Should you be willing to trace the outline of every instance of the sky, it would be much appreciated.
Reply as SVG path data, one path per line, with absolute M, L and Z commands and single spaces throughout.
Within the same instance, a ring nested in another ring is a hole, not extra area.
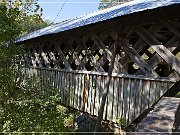
M 56 23 L 61 22 L 61 21 L 76 17 L 90 12 L 97 11 L 98 9 L 99 2 L 100 0 L 39 0 L 39 4 L 43 9 L 43 19 L 47 19 Z M 64 2 L 65 1 L 67 1 L 66 2 L 63 7 L 63 9 L 62 6 Z M 61 7 L 62 9 L 61 11 L 60 12 Z M 59 12 L 59 16 L 58 14 Z

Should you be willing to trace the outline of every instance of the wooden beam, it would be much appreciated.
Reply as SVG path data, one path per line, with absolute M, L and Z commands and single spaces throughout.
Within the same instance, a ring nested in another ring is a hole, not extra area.
M 64 64 L 68 70 L 72 71 L 74 69 L 72 69 L 70 64 L 69 63 L 66 59 L 60 47 L 59 48 L 59 44 L 57 42 L 53 42 L 55 47 L 58 51 L 60 55 L 60 59 L 64 62 Z
M 180 76 L 180 60 L 177 59 L 170 51 L 155 38 L 149 31 L 141 27 L 136 27 L 138 28 L 135 28 L 136 33 L 147 43 L 163 58 L 170 66 L 171 64 L 171 66 Z
M 108 49 L 102 41 L 97 35 L 91 35 L 91 37 L 95 43 L 98 47 L 99 49 L 103 49 L 105 53 L 106 57 L 107 58 L 109 62 L 111 62 L 112 56 L 112 52 L 108 50 Z M 125 71 L 122 65 L 121 66 L 119 62 L 115 60 L 114 67 L 117 71 L 118 73 L 120 69 L 125 72 Z
M 133 48 L 129 46 L 127 42 L 124 40 L 123 41 L 122 46 L 122 50 L 124 50 L 129 56 L 140 68 L 144 73 L 146 76 L 152 76 L 152 75 L 156 77 L 158 77 L 157 73 L 144 61 L 141 57 Z
M 140 39 L 133 45 L 133 47 L 137 52 L 138 53 L 142 50 L 145 44 L 146 44 L 144 40 Z M 157 33 L 159 29 L 162 29 L 160 28 L 164 26 L 160 23 L 160 24 L 153 25 L 148 29 L 150 30 L 154 33 Z M 123 67 L 127 66 L 125 65 L 128 64 L 131 60 L 129 57 L 129 55 L 124 54 L 126 55 L 122 58 L 121 62 L 120 62 Z M 129 40 L 130 37 L 128 36 L 131 35 L 134 31 L 134 29 L 132 28 L 130 29 L 128 29 L 130 30 L 126 32 L 125 37 L 126 40 Z M 115 35 L 115 34 L 113 33 L 111 34 L 114 39 Z
M 80 38 L 76 38 L 77 41 L 79 45 L 83 47 L 84 49 L 85 47 L 86 54 L 87 56 L 91 61 L 96 70 L 100 72 L 106 72 L 104 70 L 99 63 L 100 62 L 97 62 L 93 55 L 92 56 L 90 49 L 89 51 L 85 44 L 83 40 Z
M 180 90 L 179 85 L 180 87 L 180 80 L 174 84 L 171 88 L 167 90 L 163 96 L 170 97 L 174 97 Z
M 139 39 L 133 47 L 133 48 L 128 46 L 130 45 L 125 41 L 130 39 L 127 39 L 128 36 L 126 35 L 131 35 L 133 31 L 129 31 L 131 32 L 126 32 L 128 33 L 121 35 L 125 38 L 122 39 L 125 39 L 123 43 L 127 44 L 125 45 L 123 45 L 124 51 L 125 51 L 127 55 L 124 56 L 121 62 L 123 65 L 124 67 L 129 61 L 130 63 L 130 59 L 132 59 L 140 68 L 145 74 L 145 75 L 150 76 L 148 75 L 153 75 L 157 77 L 159 76 L 153 69 L 153 68 L 146 63 L 141 57 L 138 53 L 139 52 L 143 49 L 145 42 L 141 39 Z M 150 27 L 150 31 L 151 30 L 155 33 L 163 26 L 160 24 L 157 25 L 154 25 Z M 115 33 L 112 33 L 112 37 L 115 37 Z M 135 54 L 135 58 L 134 56 Z M 150 71 L 147 71 L 148 70 Z
M 162 58 L 156 53 L 153 57 L 149 59 L 147 63 L 148 63 L 148 65 L 154 69 L 159 63 L 161 60 L 162 62 Z M 177 42 L 177 37 L 173 37 L 165 44 L 166 48 L 167 46 L 169 50 L 170 48 L 172 52 L 175 48 L 173 47 L 174 48 L 170 47 L 168 47 L 173 45 L 177 46 L 175 45 Z M 139 70 L 139 71 L 136 72 L 136 74 L 140 74 L 143 72 Z
M 180 22 L 177 20 L 172 20 L 170 21 L 172 25 L 176 26 L 177 29 L 180 29 Z
M 82 51 L 80 45 L 79 47 L 79 43 L 76 49 L 74 50 L 68 41 L 69 47 L 69 51 L 71 54 L 71 59 L 73 59 L 69 62 L 71 63 L 76 60 L 77 60 L 78 64 L 78 68 L 80 65 L 80 69 L 82 69 L 86 71 L 87 71 L 85 67 L 85 65 L 84 61 L 81 61 L 78 56 L 78 52 Z M 72 41 L 71 43 L 73 43 Z M 73 39 L 73 41 L 74 41 L 74 40 Z
M 167 22 L 166 24 L 165 22 L 165 26 L 178 37 L 180 37 L 180 31 L 175 27 L 177 26 L 174 26 L 171 22 Z
M 101 47 L 98 46 L 99 50 L 102 49 L 103 50 L 103 54 L 101 58 L 100 57 L 99 62 L 102 66 L 103 65 L 108 62 L 109 62 L 109 59 L 111 59 L 107 52 Z M 99 36 L 102 41 L 104 41 L 107 36 L 111 36 L 107 34 L 111 33 L 109 32 L 111 31 L 105 31 L 105 32 L 100 34 Z M 112 71 L 118 73 L 123 73 L 121 72 L 126 73 L 122 71 L 121 70 L 118 66 L 117 66 L 115 64 L 114 69 L 116 71 Z M 114 41 L 111 46 L 110 45 L 108 49 L 110 52 L 114 49 L 113 48 L 115 41 Z M 95 43 L 93 47 L 97 48 L 97 43 L 96 45 Z M 105 47 L 106 49 L 106 46 Z M 116 61 L 115 62 L 116 64 Z
M 105 88 L 102 94 L 101 102 L 100 107 L 98 111 L 98 115 L 95 127 L 94 133 L 95 135 L 99 133 L 96 132 L 99 132 L 101 128 L 101 125 L 103 117 L 104 110 L 106 101 L 109 91 L 109 87 L 112 76 L 112 74 L 114 66 L 116 54 L 117 48 L 119 42 L 117 40 L 119 40 L 118 36 L 119 37 L 118 35 L 116 40 L 116 44 L 114 44 L 114 47 L 112 57 L 108 71 L 108 75 L 105 81 Z

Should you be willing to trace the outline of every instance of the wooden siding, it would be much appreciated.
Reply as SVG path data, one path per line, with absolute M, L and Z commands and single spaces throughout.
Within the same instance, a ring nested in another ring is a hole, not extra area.
M 121 44 L 118 44 L 112 77 L 109 87 L 109 93 L 106 101 L 103 119 L 115 122 L 118 117 L 125 119 L 125 125 L 128 125 L 144 111 L 157 101 L 169 89 L 175 91 L 178 86 L 180 78 L 180 14 L 176 13 L 180 6 L 173 6 L 173 8 L 163 8 L 161 11 L 155 10 L 118 18 L 99 24 L 91 25 L 49 36 L 45 36 L 41 38 L 34 39 L 24 42 L 25 52 L 26 52 L 23 57 L 19 62 L 20 64 L 30 68 L 26 68 L 26 73 L 38 76 L 42 78 L 44 84 L 48 86 L 52 86 L 54 90 L 51 94 L 57 94 L 60 98 L 60 103 L 93 115 L 97 116 L 102 96 L 102 93 L 105 87 L 105 81 L 107 77 L 107 72 L 112 61 L 113 47 L 117 41 L 116 36 L 120 33 Z
M 124 76 L 119 74 L 113 74 L 109 87 L 109 93 L 106 101 L 105 110 L 104 114 L 103 119 L 115 122 L 119 117 L 123 118 L 125 122 L 124 124 L 128 125 L 147 109 L 151 106 L 173 85 L 176 80 L 162 78 L 160 79 L 156 79 L 144 77 L 132 76 Z M 102 92 L 104 90 L 105 80 L 108 74 L 101 74 L 97 72 L 85 72 L 67 71 L 55 69 L 41 68 L 25 68 L 26 73 L 30 75 L 34 75 L 42 78 L 44 85 L 50 86 L 54 88 L 54 94 L 61 96 L 60 103 L 65 105 L 93 115 L 97 116 L 101 100 Z
M 120 38 L 122 40 L 121 44 L 118 44 L 116 57 L 114 66 L 113 73 L 121 73 L 135 75 L 139 75 L 159 77 L 167 77 L 171 78 L 173 77 L 180 78 L 180 62 L 179 58 L 180 52 L 179 53 L 180 46 L 179 33 L 180 20 L 173 21 L 159 22 L 155 24 L 148 24 L 140 26 L 132 27 L 128 27 L 117 30 L 106 30 L 99 33 L 95 32 L 87 33 L 82 36 L 77 36 L 75 35 L 67 37 L 54 39 L 53 41 L 47 40 L 42 41 L 38 42 L 30 42 L 27 44 L 25 46 L 26 53 L 24 55 L 24 60 L 21 61 L 22 64 L 27 66 L 53 68 L 71 70 L 69 71 L 77 70 L 103 72 L 107 72 L 112 59 L 113 49 L 114 44 L 116 44 L 116 37 L 118 33 L 121 33 Z

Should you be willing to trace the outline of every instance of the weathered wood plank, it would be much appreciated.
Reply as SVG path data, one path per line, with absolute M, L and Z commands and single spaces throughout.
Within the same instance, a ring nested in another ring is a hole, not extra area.
M 94 97 L 95 99 L 94 95 L 96 87 L 94 84 L 94 76 L 96 75 L 92 75 L 91 78 L 92 89 L 91 90 L 91 114 L 94 115 Z
M 83 84 L 84 85 L 83 88 L 83 98 L 82 111 L 85 111 L 86 107 L 85 109 L 86 105 L 86 102 L 87 98 L 86 100 L 87 94 L 86 96 L 87 92 L 87 75 L 85 73 L 83 76 L 84 79 L 82 80 L 84 81 Z
M 135 99 L 134 103 L 135 101 L 134 112 L 134 118 L 137 118 L 138 117 L 139 107 L 138 109 L 139 101 L 139 94 L 140 96 L 139 91 L 139 87 L 138 89 L 139 85 L 139 80 L 135 79 L 134 82 L 134 89 L 135 93 L 134 91 L 135 95 Z
M 95 69 L 100 72 L 104 72 L 104 70 L 101 66 L 99 62 L 96 61 L 96 60 L 92 54 L 90 50 L 89 51 L 85 44 L 83 40 L 79 38 L 77 38 L 77 40 L 78 44 L 84 48 L 85 48 L 86 55 L 91 61 Z
M 143 49 L 146 44 L 142 39 L 140 39 L 133 45 L 134 51 L 135 49 L 138 54 L 142 49 Z M 120 63 L 121 63 L 121 66 L 122 64 L 124 68 L 131 60 L 129 56 L 130 55 L 125 54 L 125 55 L 122 59 Z M 149 28 L 153 33 L 157 33 L 158 31 L 162 26 L 162 24 L 155 24 L 157 25 L 153 25 Z M 125 32 L 128 33 L 123 35 L 125 35 L 125 39 L 127 40 L 131 40 L 130 39 L 129 35 L 133 35 L 131 34 L 135 31 L 133 30 L 134 31 L 130 30 L 128 32 L 130 33 Z M 116 34 L 112 33 L 112 36 L 115 40 L 115 35 Z
M 150 86 L 149 100 L 149 107 L 152 106 L 153 102 L 154 104 L 156 100 L 155 98 L 156 94 L 155 96 L 156 92 L 156 86 L 154 81 L 149 82 L 151 83 Z
M 124 87 L 124 78 L 117 78 L 119 79 L 119 83 L 118 94 L 118 113 L 117 117 L 119 118 L 123 118 L 123 108 L 124 110 L 123 106 L 123 103 L 124 99 L 123 101 Z
M 70 107 L 71 103 L 71 73 L 68 73 L 68 104 Z
M 137 109 L 138 107 L 138 114 L 140 114 L 142 109 L 141 110 L 142 106 L 142 94 L 143 88 L 142 90 L 143 84 L 141 83 L 143 83 L 141 79 L 139 80 L 138 93 L 139 93 L 138 102 Z
M 160 56 L 156 53 L 155 55 L 148 60 L 148 62 L 147 62 L 150 67 L 155 68 L 159 63 L 162 59 L 161 56 Z M 177 37 L 173 36 L 175 37 L 173 37 L 165 44 L 165 48 L 166 46 L 170 51 L 171 49 L 171 52 L 175 50 L 177 48 L 175 47 L 170 47 L 173 46 L 178 46 L 179 44 L 177 41 Z M 141 74 L 142 71 L 139 70 L 139 72 L 138 70 L 136 74 Z
M 161 82 L 156 82 L 156 88 L 157 92 L 156 90 L 157 97 L 157 100 L 159 100 L 161 91 Z
M 166 83 L 162 82 L 162 85 L 161 90 L 162 88 L 161 93 L 161 97 L 168 89 L 168 83 Z
M 120 117 L 125 120 L 125 124 L 128 125 L 136 118 L 146 109 L 149 107 L 163 95 L 169 87 L 169 82 L 156 81 L 152 80 L 146 80 L 133 78 L 113 77 L 110 84 L 110 92 L 107 99 L 105 109 L 105 113 L 102 118 L 115 122 L 119 116 Z M 83 103 L 86 106 L 84 111 L 88 112 L 92 115 L 97 115 L 98 103 L 100 102 L 101 94 L 100 89 L 104 90 L 104 85 L 106 76 L 99 75 L 81 74 L 70 72 L 66 72 L 55 70 L 50 70 L 40 69 L 36 69 L 37 74 L 34 74 L 37 76 L 42 74 L 43 78 L 47 77 L 46 81 L 48 86 L 52 86 L 56 89 L 62 87 L 61 91 L 62 103 L 67 106 L 73 107 L 79 110 L 83 111 Z M 84 102 L 84 93 L 87 97 L 86 102 Z M 76 95 L 77 101 L 75 99 L 72 95 Z M 32 73 L 33 68 L 30 68 L 30 73 Z M 86 87 L 86 92 L 84 92 L 84 87 Z M 53 95 L 57 94 L 55 90 Z M 74 92 L 72 89 L 74 86 Z M 58 79 L 58 84 L 56 83 Z M 85 81 L 87 85 L 85 85 Z M 52 95 L 52 93 L 49 94 Z
M 129 79 L 128 82 L 128 89 L 127 87 L 128 95 L 128 109 L 127 120 L 127 124 L 131 123 L 130 122 L 131 117 L 130 119 L 131 116 L 131 108 L 132 110 L 131 106 L 131 102 L 132 94 L 131 96 L 132 91 L 131 86 L 131 79 Z
M 157 96 L 158 91 L 157 86 L 157 84 L 154 80 L 154 86 L 153 87 L 155 91 L 155 101 L 154 101 L 155 103 L 158 99 L 158 94 Z
M 79 45 L 80 44 L 76 44 L 78 45 L 76 49 L 74 50 L 70 44 L 72 44 L 73 42 L 72 41 L 77 41 L 75 40 L 76 39 L 72 40 L 71 43 L 68 42 L 69 46 L 69 50 L 68 50 L 71 55 L 68 61 L 71 63 L 76 60 L 78 67 L 78 69 L 83 70 L 87 71 L 86 70 L 85 66 L 86 62 L 85 64 L 86 61 L 84 60 L 80 60 L 78 56 L 78 53 L 83 50 L 82 49 Z M 71 38 L 73 39 L 73 37 Z
M 95 43 L 99 48 L 99 49 L 103 49 L 105 53 L 104 55 L 106 55 L 106 59 L 107 58 L 109 62 L 111 62 L 112 52 L 108 50 L 108 49 L 98 36 L 94 35 L 91 35 L 91 37 Z M 119 65 L 121 64 L 117 61 L 115 61 L 114 66 L 115 70 L 119 73 L 119 70 L 125 71 L 122 65 Z M 117 43 L 115 43 L 114 42 L 112 46 L 115 46 L 113 45 Z
M 87 107 L 86 108 L 87 112 L 90 112 L 90 104 L 91 100 L 90 91 L 91 87 L 90 89 L 91 86 L 90 81 L 90 75 L 87 74 Z
M 63 92 L 62 83 L 62 78 L 63 80 L 62 76 L 62 72 L 59 71 L 59 94 L 61 98 L 60 101 L 62 104 L 62 97 L 63 99 L 62 95 L 63 97 L 62 90 Z
M 174 25 L 170 22 L 166 22 L 165 25 L 168 29 L 174 33 L 177 37 L 180 37 L 180 31 L 178 31 L 178 30 L 175 25 Z
M 60 91 L 60 87 L 61 89 L 60 84 L 60 72 L 59 71 L 55 71 L 57 72 L 57 94 L 59 99 L 59 103 L 61 99 L 59 98 L 61 98 Z
M 144 74 L 148 76 L 152 76 L 152 75 L 157 77 L 160 75 L 156 75 L 158 74 L 147 64 L 135 50 L 126 43 L 126 41 L 124 41 L 122 45 L 124 46 L 122 48 L 129 56 L 140 68 L 144 73 Z
M 76 92 L 75 94 L 76 84 L 76 78 L 75 73 L 72 73 L 72 107 L 75 108 L 75 104 L 76 96 L 75 98 L 76 94 L 75 96 Z
M 129 99 L 130 97 L 129 106 L 129 117 L 128 115 L 129 119 L 129 123 L 133 122 L 131 121 L 134 120 L 134 116 L 135 102 L 135 95 L 134 84 L 134 80 L 130 79 L 130 90 Z
M 84 81 L 84 74 L 81 74 L 80 79 L 81 77 L 80 90 L 80 103 L 81 109 L 82 111 L 83 103 L 83 96 L 84 84 L 83 85 Z
M 95 84 L 96 87 L 95 92 L 95 113 L 94 113 L 97 117 L 98 115 L 99 107 L 98 109 L 99 101 L 99 93 L 100 85 L 99 87 L 100 79 L 99 81 L 97 74 L 95 77 L 96 82 L 95 80 Z
M 130 79 L 128 78 L 135 79 L 150 80 L 160 81 L 167 82 L 175 82 L 179 80 L 179 78 L 172 78 L 162 77 L 158 78 L 152 77 L 148 77 L 140 75 L 134 75 L 128 74 L 130 75 L 124 74 L 122 74 L 112 73 L 112 77 L 126 78 Z M 71 71 L 63 69 L 57 69 L 45 68 L 41 68 L 47 70 L 47 71 L 51 70 L 55 70 L 63 72 L 67 72 L 79 74 L 83 74 L 96 75 L 107 76 L 107 73 L 103 72 L 103 73 L 92 71 Z M 38 67 L 35 68 L 38 69 Z
M 74 74 L 69 73 L 69 106 L 72 106 L 72 102 L 73 92 L 73 87 L 72 89 L 73 85 L 73 80 L 72 75 Z
M 115 77 L 114 80 L 114 86 L 113 99 L 114 103 L 113 106 L 114 106 L 113 113 L 113 121 L 116 121 L 118 117 L 118 93 L 119 83 L 119 79 Z
M 124 79 L 123 95 L 123 116 L 122 117 L 125 121 L 125 126 L 127 124 L 128 116 L 128 99 L 129 101 L 128 97 L 129 91 L 128 92 L 128 87 L 129 79 Z
M 66 73 L 62 72 L 62 89 L 61 94 L 62 100 L 62 104 L 65 104 L 65 93 L 64 95 L 65 91 L 65 74 Z
M 46 53 L 41 49 L 44 47 L 40 47 L 40 50 L 41 54 L 40 55 L 42 56 L 44 63 L 46 67 L 50 67 L 50 62 L 47 56 L 46 57 Z M 44 43 L 43 46 L 45 46 Z
M 65 57 L 62 51 L 57 42 L 53 42 L 56 49 L 58 50 L 60 58 L 64 63 L 64 65 L 65 65 L 67 69 L 71 71 L 72 70 L 71 66 Z
M 98 109 L 97 107 L 98 103 L 97 105 L 98 100 L 97 96 L 98 97 L 97 91 L 98 91 L 97 83 L 98 79 L 97 81 L 97 76 L 95 75 L 93 80 L 94 82 L 93 81 L 94 87 L 94 95 L 93 108 L 94 108 L 93 111 L 93 115 L 97 115 L 96 116 L 98 115 Z
M 110 91 L 111 87 L 111 83 L 110 81 L 109 89 L 109 93 L 108 93 L 106 101 L 107 103 L 106 110 L 107 114 L 106 118 L 107 116 L 107 119 L 112 121 L 111 116 L 111 106 L 112 108 L 111 104 L 112 106 L 111 102 L 112 104 L 111 99 L 111 94 L 110 93 L 111 89 Z M 106 81 L 106 80 L 105 79 L 105 81 Z
M 74 106 L 76 107 L 77 110 L 78 108 L 78 77 L 76 73 L 75 74 L 75 81 L 74 79 L 75 83 L 74 81 L 75 85 L 75 102 L 74 100 L 75 104 Z
M 97 80 L 96 81 L 97 88 L 96 89 L 96 117 L 98 115 L 98 111 L 100 107 L 101 97 L 101 93 L 102 89 L 101 84 L 102 79 L 101 81 L 101 76 L 96 76 Z
M 110 86 L 109 90 L 110 102 L 110 120 L 113 121 L 113 117 L 114 113 L 113 115 L 114 107 L 114 78 L 111 78 Z
M 107 114 L 108 116 L 107 111 L 108 99 L 107 97 L 104 110 L 103 117 L 106 121 L 107 119 Z M 103 90 L 105 89 L 105 84 L 106 76 L 103 76 L 102 87 Z M 102 94 L 101 96 L 101 101 L 102 99 Z M 103 92 L 103 91 L 102 91 L 102 92 Z
M 150 98 L 150 81 L 143 81 L 145 82 L 144 89 L 145 90 L 144 94 L 145 92 L 144 96 L 146 97 L 145 104 L 146 104 L 144 108 L 144 110 L 149 108 L 150 106 L 150 100 L 149 102 Z
M 180 60 L 177 59 L 170 51 L 155 38 L 149 31 L 141 27 L 137 27 L 135 30 L 137 34 L 151 46 L 165 61 L 180 75 Z
M 82 82 L 81 78 L 81 74 L 78 74 L 78 110 L 81 110 L 81 80 Z
M 89 92 L 89 109 L 90 109 L 89 113 L 92 114 L 92 96 L 93 86 L 92 82 L 93 78 L 92 80 L 92 75 L 90 75 L 89 78 L 89 87 L 90 85 Z
M 64 100 L 63 104 L 67 105 L 66 104 L 68 105 L 68 94 L 67 96 L 68 90 L 68 85 L 67 74 L 69 73 L 65 72 L 67 73 L 64 73 L 64 90 L 63 94 L 64 96 Z

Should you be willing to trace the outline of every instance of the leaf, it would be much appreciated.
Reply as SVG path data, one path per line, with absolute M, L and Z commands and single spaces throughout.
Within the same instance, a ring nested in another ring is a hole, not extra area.
M 39 5 L 35 5 L 36 7 L 34 11 L 35 13 L 39 10 L 40 6 Z

